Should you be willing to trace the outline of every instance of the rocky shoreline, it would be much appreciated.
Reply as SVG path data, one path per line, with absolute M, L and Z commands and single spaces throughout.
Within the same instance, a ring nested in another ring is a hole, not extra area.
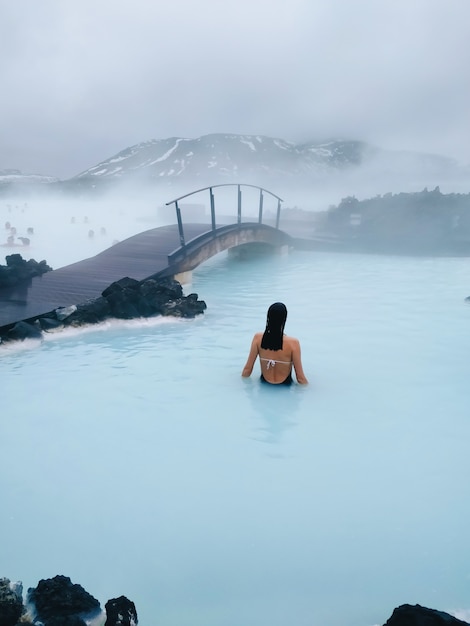
M 44 339 L 44 333 L 55 332 L 67 327 L 77 327 L 96 324 L 113 318 L 126 320 L 159 316 L 168 316 L 184 318 L 192 318 L 203 313 L 207 307 L 205 302 L 198 299 L 198 294 L 192 293 L 184 297 L 182 285 L 176 280 L 169 278 L 146 279 L 142 281 L 125 277 L 109 285 L 100 296 L 80 304 L 59 308 L 40 316 L 15 323 L 11 327 L 0 329 L 0 344 L 27 339 Z
M 12 582 L 7 578 L 0 579 L 0 626 L 19 626 L 28 624 L 36 626 L 118 626 L 137 626 L 138 622 L 137 612 L 134 603 L 124 596 L 111 599 L 107 601 L 103 611 L 99 601 L 90 594 L 80 584 L 73 584 L 69 577 L 58 575 L 53 578 L 41 580 L 35 588 L 29 588 L 24 597 L 22 582 Z
M 135 604 L 124 595 L 107 601 L 103 610 L 100 602 L 84 589 L 81 585 L 72 583 L 70 578 L 62 575 L 58 575 L 52 578 L 40 580 L 36 588 L 29 588 L 24 596 L 22 582 L 12 582 L 7 578 L 0 578 L 0 626 L 23 626 L 28 624 L 34 626 L 138 626 L 138 617 Z M 383 626 L 469 626 L 467 623 L 445 612 L 417 605 L 404 604 L 394 609 L 392 615 Z M 145 626 L 155 626 L 153 623 Z

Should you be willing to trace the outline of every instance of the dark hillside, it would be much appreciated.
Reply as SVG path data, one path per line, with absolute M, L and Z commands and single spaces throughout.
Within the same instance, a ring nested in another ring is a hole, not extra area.
M 343 198 L 337 206 L 333 206 L 323 214 L 317 225 L 317 233 L 337 237 L 350 246 L 372 250 L 392 252 L 408 251 L 412 253 L 461 254 L 470 254 L 470 194 L 443 194 L 438 187 L 431 191 L 425 190 L 415 193 L 391 193 L 360 201 L 352 196 Z

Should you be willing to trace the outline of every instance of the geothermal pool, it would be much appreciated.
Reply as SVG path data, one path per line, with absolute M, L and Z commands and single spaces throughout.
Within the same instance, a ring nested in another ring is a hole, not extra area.
M 87 330 L 48 335 L 42 344 L 32 342 L 0 350 L 2 409 L 0 441 L 1 511 L 1 575 L 34 587 L 40 579 L 64 573 L 103 603 L 122 594 L 135 601 L 141 626 L 370 626 L 384 623 L 398 604 L 417 603 L 470 619 L 469 443 L 470 308 L 463 299 L 470 294 L 470 263 L 468 259 L 418 258 L 298 252 L 288 255 L 241 262 L 222 254 L 197 269 L 184 293 L 196 292 L 208 305 L 205 315 L 193 320 L 117 321 Z M 251 379 L 240 379 L 253 332 L 263 329 L 268 305 L 282 299 L 289 309 L 286 332 L 300 338 L 309 387 L 267 388 L 258 383 L 258 364 Z M 45 256 L 56 268 L 62 259 L 58 250 L 55 259 Z M 133 232 L 154 226 L 140 223 Z

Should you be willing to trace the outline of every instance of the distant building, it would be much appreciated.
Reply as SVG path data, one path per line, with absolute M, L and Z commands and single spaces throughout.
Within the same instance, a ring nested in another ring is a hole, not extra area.
M 350 216 L 350 225 L 353 226 L 358 226 L 361 224 L 362 218 L 361 214 L 359 213 L 351 213 Z

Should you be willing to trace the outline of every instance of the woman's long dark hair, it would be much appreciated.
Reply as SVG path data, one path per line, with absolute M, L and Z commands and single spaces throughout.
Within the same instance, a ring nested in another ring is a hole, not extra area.
M 283 345 L 283 338 L 284 328 L 287 316 L 287 308 L 282 302 L 276 302 L 269 307 L 267 314 L 267 319 L 266 328 L 261 341 L 261 348 L 277 351 L 282 349 Z

